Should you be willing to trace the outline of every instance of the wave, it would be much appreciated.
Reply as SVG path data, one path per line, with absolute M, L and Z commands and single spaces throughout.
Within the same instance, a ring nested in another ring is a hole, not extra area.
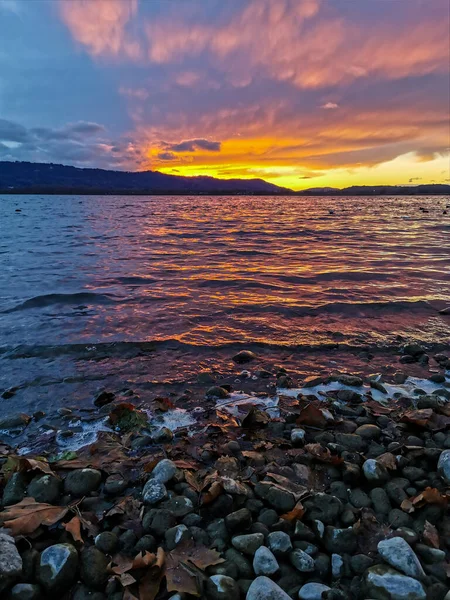
M 31 298 L 12 308 L 2 311 L 3 314 L 11 313 L 19 311 L 37 308 L 42 308 L 54 305 L 72 305 L 77 306 L 81 304 L 99 304 L 104 305 L 124 301 L 110 294 L 102 294 L 91 292 L 77 292 L 79 293 L 66 294 L 58 293 L 53 294 L 41 295 Z

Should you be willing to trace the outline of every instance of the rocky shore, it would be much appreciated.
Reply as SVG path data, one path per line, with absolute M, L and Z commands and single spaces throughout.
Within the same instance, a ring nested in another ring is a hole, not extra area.
M 446 354 L 428 356 L 422 348 L 411 345 L 404 348 L 398 366 L 404 369 L 421 361 L 430 371 L 422 386 L 409 383 L 406 371 L 385 377 L 335 372 L 298 381 L 282 368 L 263 370 L 251 353 L 242 352 L 233 358 L 237 365 L 245 365 L 245 378 L 260 382 L 265 388 L 237 395 L 231 383 L 202 374 L 204 412 L 196 427 L 170 428 L 168 416 L 181 407 L 195 408 L 197 398 L 154 398 L 161 418 L 157 427 L 129 391 L 101 391 L 92 401 L 105 426 L 94 443 L 75 450 L 41 449 L 25 452 L 0 443 L 0 598 L 7 600 L 71 599 L 78 600 L 188 600 L 192 598 L 266 600 L 360 600 L 450 600 L 450 360 Z M 25 427 L 37 416 L 11 415 L 1 418 L 0 430 Z M 74 415 L 69 409 L 58 417 L 70 422 Z

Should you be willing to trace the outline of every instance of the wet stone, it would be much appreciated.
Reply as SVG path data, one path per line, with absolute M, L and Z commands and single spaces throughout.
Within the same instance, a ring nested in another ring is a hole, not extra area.
M 379 542 L 377 548 L 379 553 L 384 560 L 393 567 L 407 575 L 416 579 L 422 579 L 425 575 L 419 560 L 417 556 L 407 542 L 401 537 L 393 537 Z
M 228 600 L 239 597 L 239 588 L 236 582 L 232 578 L 225 575 L 221 575 L 217 574 L 210 577 L 206 582 L 206 590 L 207 598 L 214 600 Z
M 164 536 L 165 532 L 176 524 L 176 520 L 174 516 L 170 511 L 162 509 L 153 509 L 144 514 L 143 523 L 144 532 L 152 534 L 158 537 Z
M 119 541 L 117 535 L 112 532 L 106 531 L 97 535 L 95 539 L 95 546 L 102 552 L 110 555 L 114 554 L 118 547 Z
M 275 574 L 279 569 L 279 565 L 277 560 L 272 552 L 265 546 L 262 546 L 256 550 L 253 561 L 253 567 L 254 571 L 257 576 L 261 575 L 265 575 L 270 576 Z
M 281 531 L 274 531 L 269 534 L 267 538 L 268 545 L 271 551 L 277 556 L 286 554 L 292 550 L 292 544 L 290 536 L 286 533 Z
M 121 494 L 127 487 L 128 483 L 120 474 L 114 474 L 107 477 L 104 487 L 105 493 L 114 496 Z
M 376 440 L 380 438 L 381 434 L 381 430 L 378 426 L 371 424 L 364 424 L 356 429 L 355 434 L 356 434 L 367 440 Z
M 8 600 L 42 600 L 41 587 L 35 584 L 25 583 L 19 583 L 12 588 L 9 593 Z
M 156 431 L 151 434 L 152 441 L 156 444 L 163 444 L 168 443 L 172 441 L 174 436 L 173 432 L 167 427 L 162 427 Z
M 22 473 L 18 472 L 13 474 L 7 483 L 4 489 L 3 496 L 3 504 L 6 506 L 12 505 L 21 502 L 25 496 L 26 490 L 26 478 Z
M 97 490 L 101 482 L 102 477 L 101 472 L 95 469 L 87 468 L 71 471 L 67 476 L 64 482 L 64 491 L 72 496 L 79 497 L 87 495 Z
M 319 493 L 314 495 L 311 499 L 306 500 L 303 504 L 307 511 L 308 518 L 312 520 L 319 520 L 326 524 L 335 523 L 343 509 L 343 504 L 338 498 L 324 493 Z
M 420 556 L 423 562 L 429 564 L 439 563 L 445 561 L 446 553 L 442 550 L 428 546 L 424 544 L 416 544 L 415 549 L 416 553 Z
M 68 590 L 76 579 L 78 563 L 78 554 L 75 548 L 69 544 L 57 544 L 47 547 L 41 554 L 38 565 L 37 574 L 38 580 L 49 593 L 53 593 Z
M 246 579 L 253 579 L 254 574 L 251 562 L 244 555 L 233 548 L 229 548 L 225 553 L 226 560 L 235 564 L 237 568 L 239 577 Z
M 375 484 L 381 484 L 386 482 L 389 478 L 389 474 L 386 468 L 382 464 L 378 462 L 374 459 L 369 459 L 364 462 L 363 467 L 363 473 L 365 477 L 370 483 Z
M 450 484 L 450 449 L 444 450 L 441 454 L 439 458 L 438 465 L 438 472 L 439 474 L 445 482 L 445 483 Z
M 186 540 L 191 539 L 191 534 L 188 528 L 184 525 L 180 524 L 166 531 L 165 536 L 166 545 L 168 550 L 173 550 L 177 545 Z
M 231 533 L 244 531 L 249 528 L 252 524 L 252 517 L 250 511 L 246 508 L 244 508 L 229 514 L 225 518 L 225 524 L 227 528 Z
M 34 498 L 37 502 L 41 503 L 56 504 L 59 497 L 61 486 L 61 482 L 58 478 L 48 474 L 43 474 L 45 475 L 34 477 L 28 487 L 27 492 L 29 497 Z
M 142 493 L 142 497 L 145 504 L 150 505 L 154 505 L 164 500 L 167 496 L 167 490 L 164 484 L 160 483 L 153 479 L 149 479 L 145 485 Z
M 207 390 L 206 395 L 208 397 L 223 399 L 225 399 L 229 397 L 229 392 L 222 387 L 218 386 L 213 386 Z
M 255 579 L 250 586 L 247 593 L 246 600 L 291 600 L 291 598 L 283 589 L 270 579 L 264 576 L 260 576 Z
M 352 554 L 355 552 L 357 544 L 356 535 L 351 527 L 345 529 L 341 529 L 330 526 L 325 527 L 324 543 L 325 547 L 330 553 L 344 554 Z
M 289 558 L 291 563 L 298 571 L 303 572 L 310 572 L 314 571 L 315 567 L 315 563 L 313 558 L 308 554 L 301 549 L 297 549 L 290 553 Z
M 250 362 L 258 357 L 251 351 L 247 350 L 243 350 L 234 355 L 232 360 L 238 364 L 242 364 Z
M 192 501 L 188 498 L 183 496 L 174 496 L 161 504 L 161 508 L 168 510 L 176 517 L 181 518 L 192 512 L 194 508 Z
M 245 554 L 254 555 L 257 549 L 264 544 L 264 535 L 260 533 L 254 533 L 252 534 L 247 534 L 236 536 L 232 538 L 232 544 L 237 550 L 242 552 Z
M 304 584 L 299 591 L 298 599 L 303 600 L 322 600 L 324 592 L 328 592 L 332 589 L 328 586 L 320 583 L 312 582 L 310 583 Z
M 91 547 L 84 549 L 81 553 L 81 577 L 84 583 L 89 587 L 102 590 L 105 586 L 109 575 L 107 569 L 110 559 L 102 552 L 97 547 Z
M 426 600 L 426 592 L 422 584 L 417 580 L 402 574 L 388 566 L 382 565 L 376 565 L 369 568 L 365 575 L 365 581 L 366 597 L 383 600 Z
M 0 592 L 20 577 L 22 573 L 23 565 L 22 559 L 16 547 L 15 540 L 7 534 L 0 531 Z

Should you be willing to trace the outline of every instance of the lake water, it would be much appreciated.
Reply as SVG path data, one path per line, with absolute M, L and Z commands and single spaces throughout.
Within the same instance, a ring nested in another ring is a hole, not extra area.
M 442 197 L 333 198 L 329 197 L 257 197 L 1 196 L 0 205 L 0 388 L 20 386 L 16 399 L 18 408 L 30 409 L 70 393 L 112 382 L 143 386 L 166 380 L 184 381 L 201 368 L 212 368 L 220 357 L 229 357 L 241 347 L 257 350 L 267 358 L 325 352 L 332 344 L 348 350 L 391 348 L 403 340 L 447 343 L 450 339 L 450 316 L 439 315 L 439 310 L 450 304 L 450 214 L 443 214 L 449 198 Z

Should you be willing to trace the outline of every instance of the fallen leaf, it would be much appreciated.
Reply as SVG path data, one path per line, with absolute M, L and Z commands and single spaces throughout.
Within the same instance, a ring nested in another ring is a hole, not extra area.
M 417 410 L 413 410 L 405 412 L 401 417 L 401 421 L 406 423 L 410 423 L 422 427 L 426 427 L 430 419 L 434 414 L 432 409 L 421 409 Z
M 147 551 L 141 552 L 134 558 L 131 569 L 140 569 L 148 567 L 154 565 L 156 562 L 156 555 Z
M 387 452 L 377 457 L 377 462 L 381 463 L 382 465 L 391 470 L 396 470 L 397 468 L 397 464 L 395 456 L 391 453 Z
M 390 415 L 395 409 L 395 407 L 387 407 L 378 402 L 373 400 L 369 400 L 364 403 L 364 407 L 369 409 L 373 416 L 377 416 Z
M 139 582 L 139 596 L 141 600 L 154 600 L 159 591 L 162 579 L 164 575 L 162 569 L 159 573 L 155 573 L 150 570 L 145 575 Z
M 68 513 L 69 507 L 61 507 L 43 503 L 38 503 L 32 498 L 26 498 L 19 503 L 6 508 L 0 515 L 0 522 L 6 528 L 11 530 L 13 536 L 32 534 L 41 525 L 51 526 L 61 520 Z
M 175 460 L 174 462 L 177 467 L 183 469 L 187 469 L 196 470 L 199 468 L 198 464 L 197 464 L 192 461 L 183 460 L 179 459 L 181 460 Z
M 279 475 L 275 473 L 269 472 L 266 477 L 276 482 L 275 484 L 271 484 L 272 486 L 287 492 L 291 493 L 294 497 L 296 501 L 303 499 L 307 495 L 309 495 L 309 490 L 305 487 L 292 481 L 284 476 Z
M 436 504 L 442 506 L 447 506 L 449 498 L 447 495 L 441 493 L 438 489 L 434 488 L 427 487 L 424 491 L 415 497 L 411 499 L 412 503 L 415 508 L 419 508 L 427 504 Z
M 440 541 L 438 532 L 436 527 L 426 520 L 425 523 L 423 533 L 423 539 L 426 543 L 434 548 L 439 549 L 440 547 Z
M 242 427 L 247 428 L 263 425 L 267 424 L 270 420 L 269 415 L 265 412 L 259 409 L 252 405 L 245 416 L 239 415 L 240 422 Z
M 185 473 L 185 477 L 186 481 L 196 492 L 200 492 L 203 488 L 203 482 L 199 481 L 195 474 L 188 471 L 186 472 Z
M 305 513 L 305 510 L 301 502 L 297 502 L 297 503 L 293 509 L 287 513 L 281 515 L 281 518 L 291 522 L 291 523 L 301 519 Z
M 136 583 L 136 579 L 129 573 L 125 573 L 120 576 L 120 582 L 123 587 L 127 587 L 132 585 Z
M 186 541 L 180 545 L 166 556 L 166 568 L 167 590 L 172 591 L 182 592 L 196 596 L 200 596 L 200 592 L 197 578 L 194 571 L 190 568 L 190 563 L 202 571 L 208 567 L 214 565 L 224 562 L 217 551 L 208 548 L 200 545 L 196 545 L 191 541 Z
M 314 427 L 321 428 L 325 428 L 330 421 L 327 417 L 327 413 L 324 413 L 322 409 L 311 403 L 302 409 L 299 416 L 296 421 L 297 424 L 301 425 L 301 424 Z M 331 416 L 331 422 L 333 419 L 331 415 L 327 410 L 329 416 Z
M 329 449 L 321 446 L 322 445 L 318 443 L 314 443 L 305 445 L 305 450 L 315 458 L 319 461 L 336 465 L 340 464 L 344 461 L 342 458 L 335 455 L 332 455 Z
M 211 486 L 207 492 L 202 493 L 200 503 L 202 505 L 208 504 L 212 502 L 221 494 L 223 490 L 223 486 L 219 481 L 215 481 Z
M 63 525 L 64 529 L 71 535 L 74 540 L 83 544 L 84 543 L 83 539 L 81 535 L 81 522 L 79 516 L 74 516 L 69 522 Z
M 163 397 L 155 397 L 154 401 L 158 410 L 165 412 L 175 409 L 175 405 L 169 398 Z

